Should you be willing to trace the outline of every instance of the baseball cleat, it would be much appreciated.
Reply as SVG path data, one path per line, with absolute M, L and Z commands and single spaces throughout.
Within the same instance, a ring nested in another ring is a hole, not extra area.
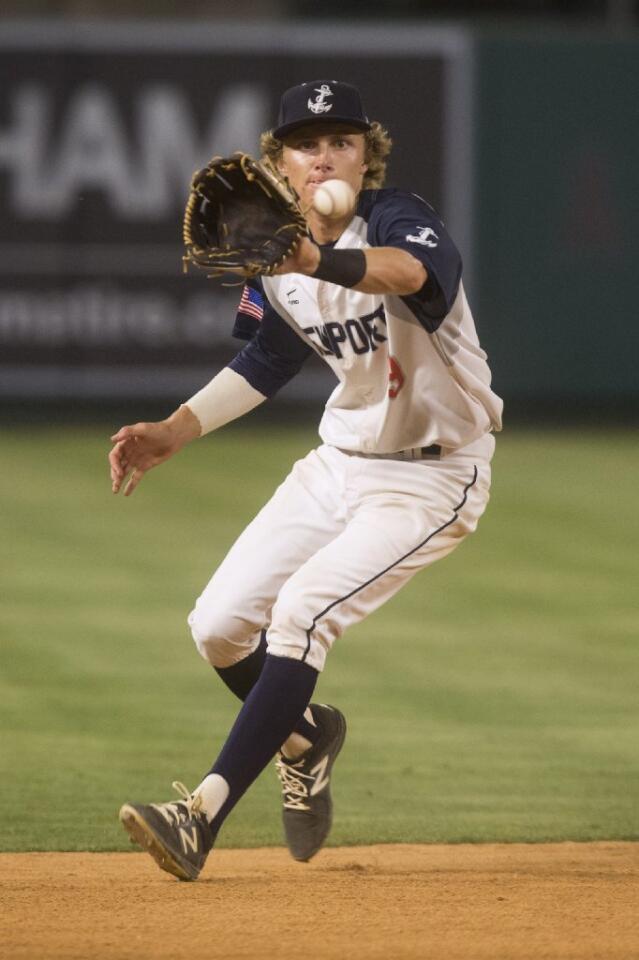
M 297 861 L 308 861 L 321 849 L 330 831 L 332 823 L 332 800 L 330 790 L 330 778 L 333 765 L 342 747 L 346 732 L 346 721 L 341 712 L 331 706 L 314 704 L 309 707 L 320 732 L 319 738 L 308 751 L 295 761 L 289 761 L 280 752 L 276 761 L 276 770 L 282 786 L 283 802 L 282 816 L 286 841 L 291 854 Z
M 138 844 L 153 857 L 161 869 L 185 881 L 191 881 L 197 878 L 213 845 L 213 840 L 208 822 L 200 807 L 200 798 L 192 796 L 182 783 L 175 781 L 172 786 L 182 795 L 182 800 L 160 804 L 124 804 L 119 813 L 119 818 L 132 841 Z

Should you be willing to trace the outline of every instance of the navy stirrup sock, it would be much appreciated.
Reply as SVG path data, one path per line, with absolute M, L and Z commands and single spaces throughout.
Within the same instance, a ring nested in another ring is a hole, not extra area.
M 245 700 L 261 674 L 267 652 L 266 631 L 262 629 L 259 642 L 255 650 L 242 660 L 228 667 L 220 668 L 214 668 L 227 687 L 241 700 Z
M 211 823 L 212 835 L 216 836 L 222 823 L 230 811 L 276 753 L 294 729 L 298 729 L 299 721 L 312 696 L 319 673 L 306 663 L 288 658 L 267 655 L 261 674 L 242 707 L 218 758 L 209 772 L 223 777 L 229 785 L 229 795 Z
M 229 667 L 219 668 L 214 668 L 227 687 L 241 700 L 245 701 L 261 674 L 267 654 L 266 631 L 262 629 L 258 646 L 245 658 Z M 299 734 L 312 743 L 316 741 L 319 730 L 302 716 L 295 726 L 295 732 Z

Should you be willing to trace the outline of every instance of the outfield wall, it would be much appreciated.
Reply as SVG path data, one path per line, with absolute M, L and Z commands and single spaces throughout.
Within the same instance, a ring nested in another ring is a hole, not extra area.
M 86 400 L 182 398 L 210 377 L 236 350 L 228 335 L 239 292 L 181 272 L 180 221 L 190 174 L 214 153 L 256 149 L 260 132 L 273 122 L 280 90 L 303 79 L 331 75 L 359 84 L 372 115 L 388 126 L 396 143 L 388 184 L 414 188 L 438 208 L 463 252 L 467 285 L 483 341 L 490 354 L 497 388 L 508 401 L 592 402 L 593 397 L 639 402 L 635 361 L 639 344 L 634 301 L 634 227 L 638 211 L 639 129 L 629 122 L 639 80 L 639 42 L 604 40 L 591 35 L 474 35 L 462 27 L 417 25 L 277 24 L 156 23 L 0 22 L 0 396 L 5 399 Z M 288 397 L 319 399 L 331 389 L 332 376 L 319 361 L 285 390 Z
M 507 398 L 530 399 L 532 412 L 537 404 L 555 404 L 559 415 L 566 404 L 615 404 L 621 413 L 626 402 L 636 409 L 639 402 L 639 310 L 637 306 L 637 224 L 639 220 L 639 40 L 584 34 L 522 35 L 478 39 L 476 152 L 475 163 L 477 243 L 476 250 L 477 305 L 485 346 L 489 350 L 498 388 Z

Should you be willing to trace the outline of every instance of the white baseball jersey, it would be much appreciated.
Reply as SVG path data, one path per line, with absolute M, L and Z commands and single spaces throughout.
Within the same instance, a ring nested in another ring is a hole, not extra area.
M 365 294 L 293 273 L 246 283 L 233 333 L 250 341 L 230 365 L 267 397 L 297 373 L 314 350 L 330 365 L 339 381 L 326 406 L 319 431 L 325 443 L 295 464 L 288 477 L 235 543 L 198 600 L 189 620 L 200 653 L 216 667 L 225 667 L 242 659 L 256 646 L 266 625 L 269 653 L 305 661 L 320 671 L 335 639 L 394 595 L 416 572 L 447 555 L 474 530 L 489 499 L 493 431 L 501 428 L 501 400 L 490 390 L 490 374 L 462 288 L 460 256 L 433 210 L 421 198 L 394 190 L 363 191 L 355 216 L 335 245 L 342 248 L 392 246 L 411 251 L 425 266 L 429 276 L 423 288 L 411 296 Z M 364 457 L 359 454 L 391 454 L 418 447 L 426 448 L 419 457 Z
M 319 433 L 325 443 L 353 452 L 384 453 L 437 444 L 446 449 L 458 449 L 501 426 L 502 400 L 490 389 L 491 377 L 461 281 L 461 258 L 434 210 L 418 196 L 396 190 L 362 191 L 355 216 L 337 241 L 334 248 L 397 247 L 408 251 L 423 263 L 429 275 L 424 287 L 413 295 L 367 294 L 299 274 L 263 278 L 245 288 L 234 333 L 247 337 L 258 331 L 253 342 L 230 364 L 257 389 L 269 396 L 295 373 L 312 349 L 331 366 L 339 382 L 327 402 Z

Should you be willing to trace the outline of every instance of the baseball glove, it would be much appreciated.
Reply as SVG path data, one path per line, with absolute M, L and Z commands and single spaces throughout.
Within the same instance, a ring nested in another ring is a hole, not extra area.
M 183 234 L 186 252 L 183 258 L 185 272 L 191 262 L 214 278 L 230 273 L 248 278 L 258 275 L 272 275 L 299 242 L 309 231 L 295 192 L 288 183 L 267 161 L 261 162 L 244 153 L 238 152 L 228 158 L 214 157 L 205 168 L 194 173 L 185 212 Z

